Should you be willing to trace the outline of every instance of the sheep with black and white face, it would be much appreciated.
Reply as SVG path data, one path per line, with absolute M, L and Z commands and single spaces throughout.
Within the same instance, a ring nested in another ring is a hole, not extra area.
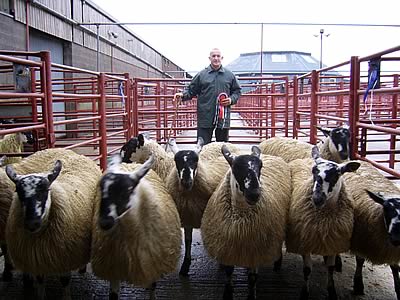
M 317 146 L 314 146 L 312 152 L 313 159 L 298 159 L 289 163 L 292 181 L 292 197 L 290 205 L 288 227 L 286 241 L 287 251 L 303 255 L 303 271 L 305 281 L 301 293 L 301 299 L 308 299 L 309 295 L 308 282 L 312 267 L 311 254 L 327 256 L 328 276 L 328 291 L 330 299 L 336 299 L 336 293 L 334 285 L 333 276 L 336 255 L 349 250 L 354 222 L 353 200 L 343 181 L 343 173 L 356 171 L 360 164 L 353 161 L 340 164 L 321 158 Z
M 157 174 L 150 169 L 155 160 L 154 156 L 150 156 L 148 160 L 142 165 L 133 163 L 128 164 L 120 163 L 120 158 L 117 154 L 113 159 L 110 166 L 100 180 L 98 188 L 93 224 L 92 254 L 91 261 L 94 274 L 101 278 L 110 281 L 111 285 L 110 299 L 118 299 L 120 281 L 126 281 L 134 285 L 147 288 L 153 287 L 151 296 L 155 295 L 155 283 L 162 275 L 175 271 L 180 257 L 181 238 L 180 221 L 176 207 L 164 184 Z
M 201 227 L 201 232 L 205 247 L 209 255 L 225 266 L 228 281 L 223 296 L 232 297 L 232 282 L 231 277 L 235 266 L 239 266 L 249 268 L 249 298 L 255 297 L 255 287 L 257 279 L 257 267 L 273 264 L 280 259 L 283 243 L 285 239 L 287 219 L 291 192 L 290 170 L 287 164 L 282 158 L 266 155 L 261 155 L 259 147 L 253 146 L 251 154 L 234 155 L 224 145 L 221 150 L 226 160 L 230 166 L 220 184 L 210 199 L 203 216 Z
M 91 225 L 97 182 L 101 174 L 100 168 L 89 158 L 69 150 L 61 149 L 48 149 L 35 153 L 24 159 L 20 163 L 6 166 L 7 175 L 15 185 L 16 192 L 9 211 L 6 229 L 6 241 L 11 258 L 16 268 L 26 273 L 36 276 L 39 282 L 38 294 L 41 299 L 46 295 L 43 283 L 43 276 L 64 274 L 62 280 L 66 297 L 70 296 L 69 286 L 70 272 L 79 268 L 86 266 L 90 259 Z M 26 275 L 24 279 L 24 284 L 27 290 L 33 285 Z

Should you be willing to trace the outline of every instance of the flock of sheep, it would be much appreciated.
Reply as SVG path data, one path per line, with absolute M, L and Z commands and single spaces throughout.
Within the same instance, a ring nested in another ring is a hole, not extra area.
M 150 297 L 155 298 L 156 281 L 163 275 L 175 271 L 181 254 L 182 227 L 184 231 L 184 257 L 179 273 L 183 276 L 189 275 L 193 228 L 199 228 L 207 253 L 221 264 L 228 276 L 223 299 L 233 298 L 232 276 L 235 265 L 248 268 L 249 299 L 255 298 L 258 268 L 273 264 L 275 272 L 282 268 L 282 249 L 302 255 L 304 280 L 299 299 L 309 299 L 309 280 L 312 268 L 311 254 L 326 257 L 327 273 L 327 287 L 329 299 L 337 299 L 333 276 L 334 271 L 341 268 L 340 253 L 349 251 L 356 256 L 357 268 L 354 277 L 354 294 L 363 294 L 362 268 L 365 258 L 375 264 L 389 264 L 392 269 L 396 294 L 400 300 L 400 287 L 398 263 L 400 259 L 400 189 L 367 162 L 349 160 L 349 130 L 341 127 L 335 129 L 319 128 L 327 137 L 315 146 L 292 139 L 275 137 L 264 141 L 245 154 L 233 144 L 215 142 L 204 146 L 202 138 L 198 140 L 195 150 L 180 150 L 173 139 L 168 142 L 169 152 L 165 148 L 141 134 L 126 143 L 120 153 L 111 157 L 108 168 L 103 173 L 91 159 L 65 149 L 49 149 L 37 152 L 11 165 L 4 161 L 0 173 L 0 241 L 5 260 L 3 280 L 11 280 L 13 268 L 23 271 L 24 293 L 32 293 L 34 279 L 37 279 L 37 296 L 41 299 L 45 298 L 44 275 L 59 275 L 66 299 L 70 296 L 69 286 L 71 270 L 85 271 L 86 265 L 90 262 L 95 275 L 110 282 L 110 299 L 118 299 L 120 282 L 125 281 L 137 286 L 149 288 Z

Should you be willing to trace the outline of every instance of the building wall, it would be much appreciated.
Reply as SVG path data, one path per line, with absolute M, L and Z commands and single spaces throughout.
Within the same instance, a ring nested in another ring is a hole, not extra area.
M 116 23 L 115 19 L 89 0 L 72 0 L 68 1 L 38 0 L 28 2 L 24 0 L 14 0 L 15 16 L 0 14 L 0 49 L 9 50 L 25 50 L 26 22 L 32 28 L 46 34 L 50 37 L 55 37 L 63 41 L 64 48 L 64 63 L 71 66 L 97 71 L 97 53 L 99 53 L 99 71 L 123 73 L 128 72 L 133 76 L 166 77 L 165 71 L 174 70 L 183 70 L 178 66 L 168 60 L 170 64 L 166 65 L 164 56 L 132 33 L 129 29 L 120 25 L 102 25 L 98 27 L 99 41 L 97 37 L 97 25 L 79 25 L 78 23 L 90 23 L 97 22 Z M 181 72 L 171 72 L 172 77 Z M 112 32 L 118 36 L 113 37 Z
M 0 14 L 0 49 L 13 50 L 25 50 L 26 45 L 25 27 L 23 23 L 14 22 L 12 17 L 4 14 Z

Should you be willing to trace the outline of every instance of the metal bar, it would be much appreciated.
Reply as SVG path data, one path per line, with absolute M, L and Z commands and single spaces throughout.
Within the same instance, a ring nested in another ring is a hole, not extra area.
M 100 147 L 99 151 L 101 156 L 100 161 L 100 166 L 103 171 L 107 168 L 107 142 L 106 109 L 106 105 L 105 82 L 105 75 L 104 73 L 100 73 L 99 80 L 99 91 L 101 96 L 98 103 L 98 111 L 100 118 L 99 130 L 100 142 Z

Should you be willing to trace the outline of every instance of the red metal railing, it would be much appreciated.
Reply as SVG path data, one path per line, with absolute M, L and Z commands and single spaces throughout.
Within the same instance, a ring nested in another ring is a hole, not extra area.
M 37 138 L 34 147 L 21 155 L 26 155 L 37 150 L 54 147 L 64 147 L 86 155 L 99 162 L 101 167 L 105 169 L 108 155 L 119 150 L 122 144 L 131 137 L 145 131 L 160 143 L 164 143 L 171 136 L 176 138 L 178 143 L 194 143 L 196 139 L 197 116 L 196 111 L 196 99 L 186 101 L 177 108 L 173 100 L 174 94 L 189 85 L 190 79 L 129 78 L 128 74 L 105 74 L 51 63 L 49 52 L 24 52 L 0 51 L 0 77 L 4 79 L 0 85 L 0 118 L 15 118 L 19 123 L 0 125 L 0 136 L 12 132 L 32 130 Z M 369 93 L 367 107 L 363 103 L 368 77 L 361 71 L 371 59 L 379 59 L 386 64 L 400 62 L 400 58 L 392 55 L 400 51 L 400 46 L 362 58 L 352 57 L 349 61 L 292 78 L 284 76 L 240 77 L 243 93 L 237 105 L 232 107 L 230 139 L 232 143 L 256 144 L 264 139 L 278 135 L 294 137 L 315 144 L 321 137 L 321 133 L 317 132 L 316 125 L 331 127 L 348 124 L 352 134 L 351 157 L 367 160 L 391 176 L 399 178 L 399 152 L 396 148 L 396 143 L 399 139 L 399 72 L 387 72 L 384 65 L 381 66 L 380 88 Z M 13 64 L 22 64 L 30 67 L 31 91 L 22 93 L 16 91 L 13 79 Z M 21 107 L 28 109 L 29 115 L 18 113 Z M 4 108 L 10 109 L 15 113 L 6 115 Z

